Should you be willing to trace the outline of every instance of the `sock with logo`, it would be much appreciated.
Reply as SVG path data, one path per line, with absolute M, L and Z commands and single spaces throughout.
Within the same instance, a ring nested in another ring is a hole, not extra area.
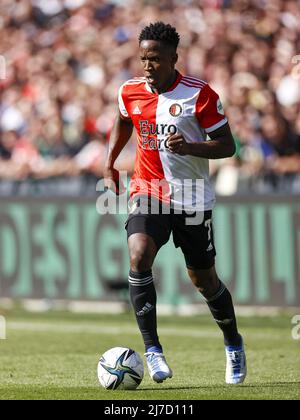
M 143 338 L 146 350 L 146 352 L 153 348 L 163 351 L 162 350 L 157 333 L 157 326 L 156 303 L 157 299 L 156 292 L 153 281 L 152 271 L 150 269 L 149 271 L 140 273 L 130 271 L 128 280 L 129 282 L 129 289 L 131 302 L 135 312 L 137 322 Z
M 218 292 L 211 298 L 206 300 L 210 310 L 216 322 L 222 331 L 224 335 L 224 342 L 226 346 L 241 346 L 241 337 L 238 332 L 236 318 L 231 295 L 225 285 L 220 281 L 220 288 Z

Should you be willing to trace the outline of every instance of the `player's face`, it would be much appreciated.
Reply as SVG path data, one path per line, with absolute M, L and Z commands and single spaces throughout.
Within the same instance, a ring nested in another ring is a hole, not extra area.
M 174 49 L 169 47 L 158 41 L 149 40 L 141 41 L 140 48 L 140 57 L 143 68 L 144 75 L 150 87 L 159 93 L 167 89 L 174 80 L 175 69 L 175 65 L 177 61 L 177 55 Z

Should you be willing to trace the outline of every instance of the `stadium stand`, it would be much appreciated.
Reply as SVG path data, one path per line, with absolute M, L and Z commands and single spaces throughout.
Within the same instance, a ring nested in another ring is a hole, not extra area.
M 53 0 L 49 2 L 38 0 L 2 0 L 0 7 L 0 54 L 6 59 L 6 78 L 0 81 L 0 195 L 52 195 L 69 195 L 95 194 L 95 180 L 101 177 L 108 139 L 116 108 L 117 89 L 125 80 L 141 74 L 138 52 L 137 37 L 142 27 L 151 21 L 161 20 L 172 23 L 182 35 L 179 68 L 182 72 L 207 80 L 220 95 L 230 122 L 237 146 L 236 156 L 228 160 L 211 162 L 211 170 L 218 194 L 287 192 L 300 193 L 300 54 L 300 7 L 297 1 L 233 0 L 147 0 Z M 132 173 L 136 147 L 133 139 L 119 159 L 119 168 Z

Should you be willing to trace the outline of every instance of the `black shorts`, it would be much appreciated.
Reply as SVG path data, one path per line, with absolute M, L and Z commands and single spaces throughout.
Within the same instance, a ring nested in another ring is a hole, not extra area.
M 192 269 L 210 269 L 215 263 L 216 249 L 215 251 L 212 222 L 212 211 L 206 211 L 203 213 L 190 213 L 182 212 L 182 214 L 178 214 L 171 208 L 168 214 L 163 214 L 161 206 L 158 214 L 151 213 L 151 208 L 149 203 L 148 208 L 148 214 L 139 211 L 139 199 L 135 198 L 134 203 L 134 208 L 131 203 L 132 210 L 129 215 L 125 225 L 128 237 L 136 233 L 144 233 L 152 237 L 156 245 L 158 250 L 169 241 L 170 236 L 172 231 L 175 248 L 180 247 L 184 255 L 187 268 Z

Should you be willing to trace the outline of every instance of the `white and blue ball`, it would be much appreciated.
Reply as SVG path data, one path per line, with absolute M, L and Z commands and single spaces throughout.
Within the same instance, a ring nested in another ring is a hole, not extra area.
M 97 368 L 99 382 L 105 389 L 114 390 L 133 390 L 137 388 L 142 381 L 144 374 L 144 369 L 143 362 L 139 354 L 130 348 L 118 347 L 114 347 L 105 352 L 101 357 L 98 364 L 98 370 Z

